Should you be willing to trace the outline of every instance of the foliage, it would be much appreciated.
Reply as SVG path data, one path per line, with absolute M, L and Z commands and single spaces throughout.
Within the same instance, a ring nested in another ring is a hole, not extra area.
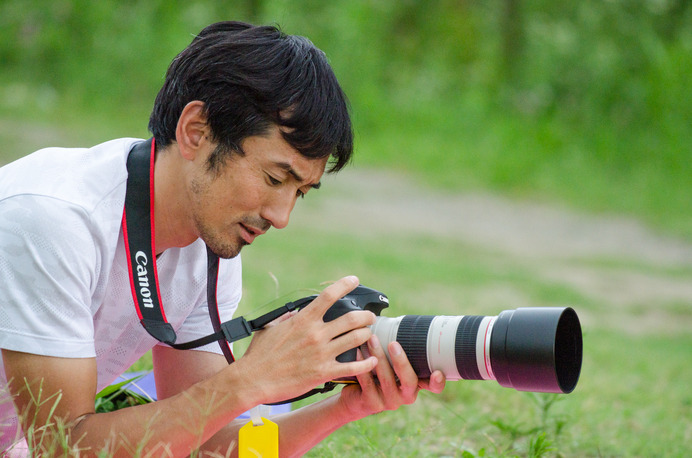
M 95 398 L 95 411 L 98 413 L 109 412 L 132 406 L 146 404 L 153 401 L 150 397 L 142 395 L 128 388 L 131 383 L 136 385 L 136 381 L 144 376 L 140 375 L 111 385 L 98 392 Z
M 0 114 L 31 119 L 81 123 L 83 132 L 101 140 L 116 135 L 145 136 L 146 117 L 169 60 L 205 25 L 221 18 L 280 24 L 287 32 L 305 35 L 326 51 L 352 101 L 359 148 L 358 164 L 415 171 L 426 183 L 459 189 L 491 189 L 538 199 L 558 200 L 591 210 L 633 214 L 662 229 L 692 239 L 692 217 L 689 213 L 692 133 L 687 125 L 692 111 L 692 94 L 687 88 L 687 76 L 692 69 L 692 10 L 685 0 L 621 0 L 606 2 L 591 0 L 564 5 L 546 1 L 494 0 L 489 2 L 336 0 L 331 2 L 270 0 L 174 2 L 165 1 L 7 0 L 0 4 Z

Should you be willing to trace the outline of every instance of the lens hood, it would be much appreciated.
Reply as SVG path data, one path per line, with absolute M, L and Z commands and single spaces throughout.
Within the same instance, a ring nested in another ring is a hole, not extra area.
M 490 343 L 490 359 L 495 378 L 500 385 L 523 391 L 529 391 L 559 393 L 569 393 L 574 390 L 580 374 L 582 359 L 582 338 L 580 322 L 576 313 L 572 308 L 542 307 L 531 307 L 501 312 L 494 323 Z

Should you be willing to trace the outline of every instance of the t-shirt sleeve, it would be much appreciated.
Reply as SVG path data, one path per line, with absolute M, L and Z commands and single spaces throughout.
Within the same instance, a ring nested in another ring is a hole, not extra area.
M 90 308 L 92 291 L 96 284 L 100 262 L 93 236 L 90 232 L 88 214 L 79 207 L 56 198 L 30 195 L 19 195 L 0 201 L 0 293 L 0 348 L 49 356 L 68 357 L 95 357 L 93 338 L 93 322 Z

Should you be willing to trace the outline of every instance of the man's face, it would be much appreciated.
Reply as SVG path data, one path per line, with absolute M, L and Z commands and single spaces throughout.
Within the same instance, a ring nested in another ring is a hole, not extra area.
M 188 188 L 192 219 L 199 237 L 221 258 L 231 258 L 237 256 L 244 245 L 248 245 L 272 226 L 280 229 L 286 226 L 297 198 L 318 187 L 328 159 L 309 159 L 303 156 L 283 139 L 278 127 L 274 127 L 266 135 L 249 137 L 241 145 L 246 155 L 234 154 L 223 163 L 218 172 L 208 171 L 205 164 L 196 170 Z

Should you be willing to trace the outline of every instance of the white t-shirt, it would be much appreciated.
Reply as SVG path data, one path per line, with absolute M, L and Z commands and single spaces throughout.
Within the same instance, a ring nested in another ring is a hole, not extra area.
M 110 384 L 133 363 L 158 342 L 141 327 L 132 299 L 121 224 L 127 179 L 126 158 L 132 146 L 139 139 L 118 139 L 87 149 L 47 148 L 0 168 L 0 348 L 48 356 L 71 358 L 97 358 L 98 391 Z M 206 246 L 199 240 L 187 247 L 166 250 L 157 260 L 157 265 L 162 304 L 167 319 L 176 331 L 178 342 L 186 342 L 212 333 L 206 298 L 207 265 Z M 229 260 L 220 260 L 217 297 L 222 321 L 230 320 L 241 298 L 241 261 L 239 256 Z M 16 439 L 17 421 L 13 406 L 7 395 L 4 365 L 0 366 L 0 450 Z M 213 343 L 199 349 L 221 353 L 218 344 Z

